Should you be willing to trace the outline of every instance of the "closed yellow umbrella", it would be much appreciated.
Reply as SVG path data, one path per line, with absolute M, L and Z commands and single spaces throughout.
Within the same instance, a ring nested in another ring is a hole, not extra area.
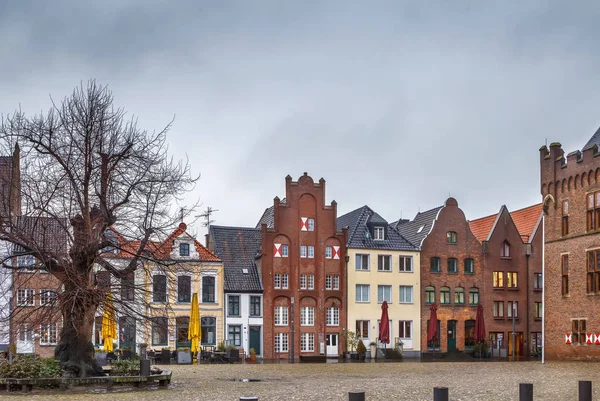
M 191 340 L 191 352 L 196 353 L 200 351 L 201 331 L 200 316 L 198 300 L 197 293 L 194 293 L 192 299 L 191 312 L 190 316 L 190 320 L 188 328 L 188 340 Z
M 104 312 L 102 320 L 102 334 L 104 346 L 104 350 L 107 352 L 113 352 L 113 342 L 116 338 L 117 333 L 116 320 L 112 297 L 111 293 L 107 291 L 107 294 L 104 306 Z

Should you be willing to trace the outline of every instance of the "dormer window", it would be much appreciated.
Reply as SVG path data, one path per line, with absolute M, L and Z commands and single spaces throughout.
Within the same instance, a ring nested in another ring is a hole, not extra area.
M 190 256 L 190 247 L 188 243 L 181 243 L 179 246 L 179 250 L 180 256 Z
M 385 232 L 384 227 L 374 227 L 374 239 L 377 240 L 384 240 L 385 238 Z
M 450 232 L 447 232 L 447 243 L 450 244 L 456 244 L 457 242 L 457 236 L 456 232 L 452 231 L 448 231 Z

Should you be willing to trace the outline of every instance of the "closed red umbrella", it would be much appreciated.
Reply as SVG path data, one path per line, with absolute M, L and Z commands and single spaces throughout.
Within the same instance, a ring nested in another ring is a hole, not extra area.
M 382 311 L 379 327 L 379 341 L 382 343 L 389 344 L 390 340 L 389 335 L 389 324 L 388 309 L 388 305 L 386 301 L 384 301 L 381 307 Z
M 434 347 L 437 342 L 438 332 L 437 306 L 434 302 L 430 307 L 431 314 L 430 317 L 429 326 L 427 332 L 427 343 L 434 341 Z
M 474 332 L 475 341 L 478 343 L 484 342 L 486 338 L 486 332 L 484 319 L 483 312 L 483 308 L 481 304 L 479 304 L 477 309 L 475 327 L 475 334 Z

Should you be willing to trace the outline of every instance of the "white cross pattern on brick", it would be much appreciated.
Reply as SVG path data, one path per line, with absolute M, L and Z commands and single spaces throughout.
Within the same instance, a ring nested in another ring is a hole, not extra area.
M 306 217 L 301 217 L 301 228 L 300 226 L 301 231 L 308 231 L 308 222 L 307 224 L 308 218 Z
M 275 243 L 274 246 L 274 257 L 282 257 L 281 246 L 283 244 L 279 244 Z
M 572 333 L 569 333 L 565 334 L 565 343 L 568 344 L 572 344 Z
M 340 246 L 333 246 L 333 259 L 340 259 Z

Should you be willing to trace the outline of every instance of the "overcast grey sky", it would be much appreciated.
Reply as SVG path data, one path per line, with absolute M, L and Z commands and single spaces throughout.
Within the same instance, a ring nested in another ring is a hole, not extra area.
M 189 199 L 199 197 L 204 204 L 218 209 L 215 224 L 254 226 L 275 196 L 285 197 L 284 177 L 289 174 L 296 180 L 305 170 L 316 180 L 323 176 L 327 182 L 327 201 L 337 200 L 339 215 L 367 204 L 390 221 L 442 204 L 450 192 L 471 220 L 497 211 L 503 203 L 513 210 L 539 202 L 539 148 L 547 142 L 559 141 L 567 151 L 580 149 L 600 125 L 599 2 L 548 1 L 295 1 L 102 1 L 0 1 L 0 113 L 12 112 L 19 104 L 30 114 L 49 108 L 49 95 L 60 100 L 82 81 L 93 78 L 111 87 L 117 104 L 138 116 L 141 128 L 160 129 L 176 116 L 169 147 L 176 157 L 189 156 L 194 170 L 203 177 Z

